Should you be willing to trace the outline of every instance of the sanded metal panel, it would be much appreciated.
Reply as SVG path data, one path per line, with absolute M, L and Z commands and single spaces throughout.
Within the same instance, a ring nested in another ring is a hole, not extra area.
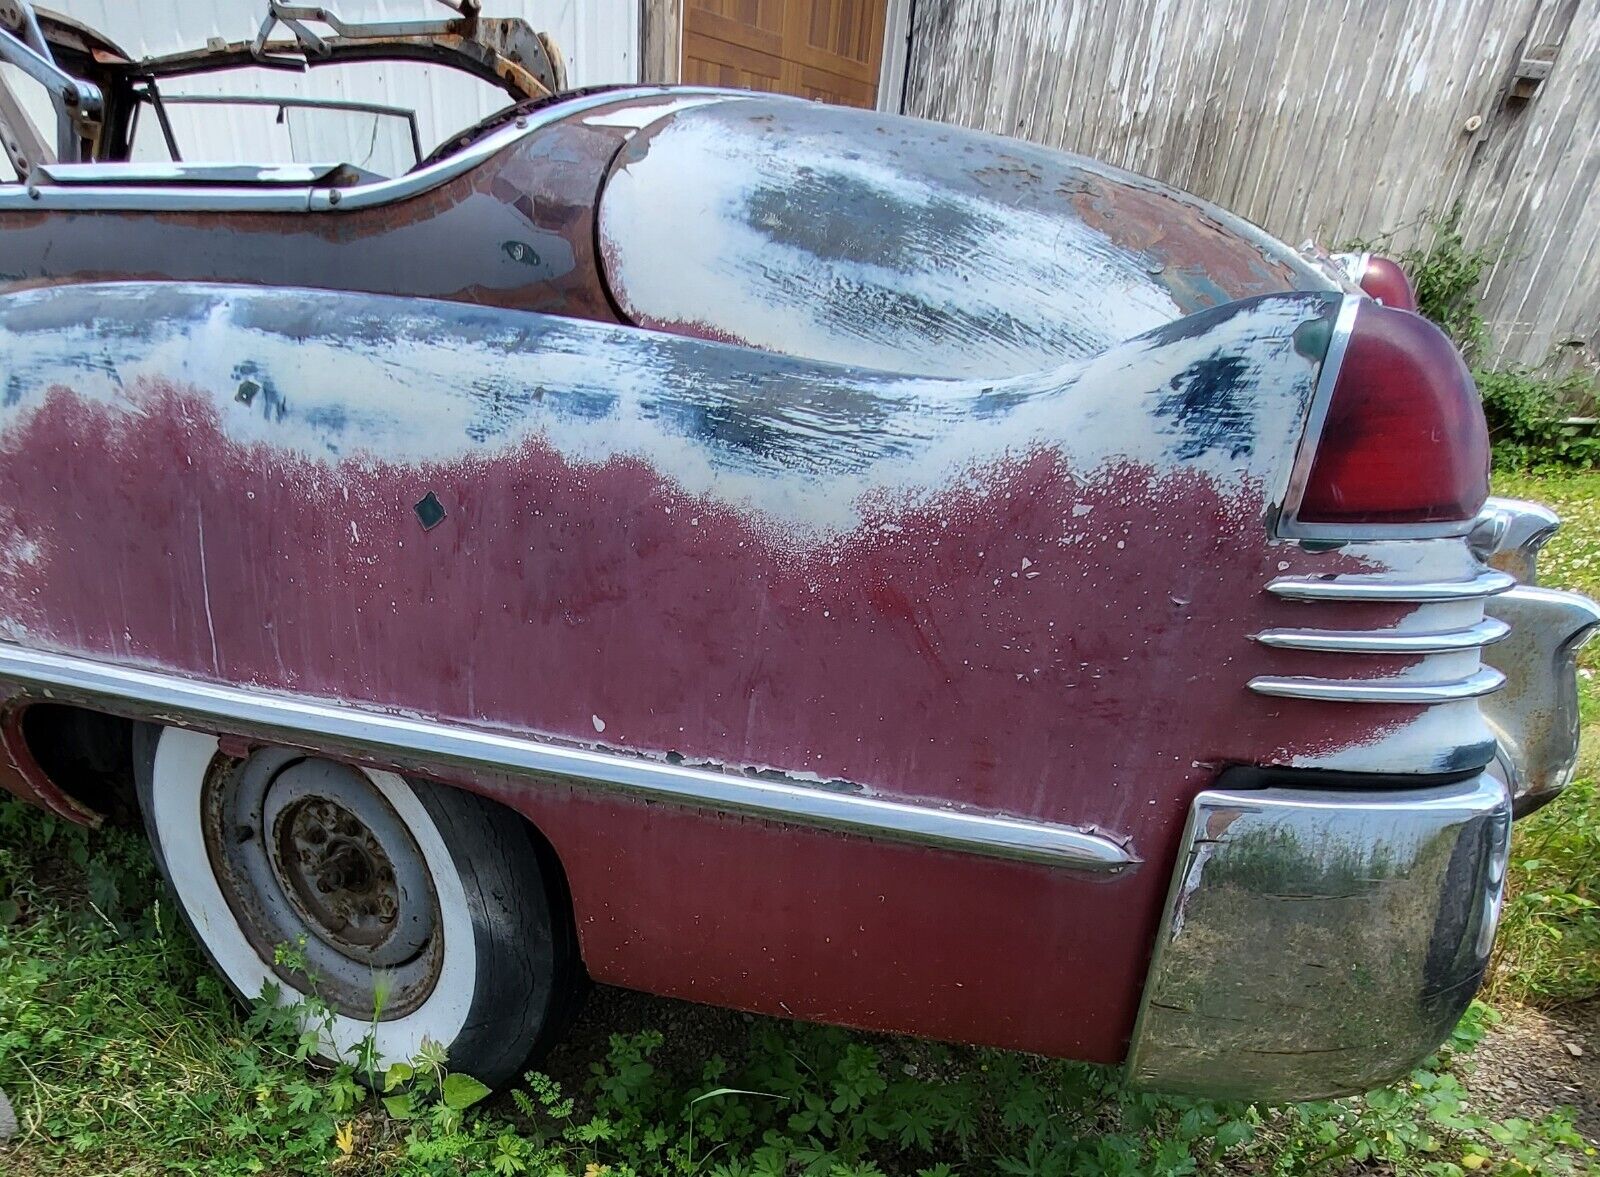
M 599 228 L 608 283 L 621 309 L 641 325 L 741 343 L 784 353 L 930 375 L 1003 375 L 1089 354 L 1190 312 L 1268 291 L 1332 286 L 1286 247 L 1216 208 L 1097 163 L 1026 145 L 901 118 L 779 98 L 749 98 L 677 110 L 633 138 L 618 156 L 600 203 Z
M 30 649 L 547 741 L 927 806 L 951 806 L 1102 835 L 1143 861 L 1112 878 L 886 845 L 873 839 L 616 800 L 565 785 L 460 773 L 417 756 L 412 770 L 486 790 L 531 814 L 567 864 L 587 967 L 596 978 L 730 1004 L 1108 1060 L 1122 1054 L 1167 880 L 1189 801 L 1226 763 L 1360 764 L 1373 756 L 1402 771 L 1439 771 L 1451 745 L 1420 708 L 1265 698 L 1245 688 L 1254 674 L 1405 672 L 1415 658 L 1271 649 L 1247 635 L 1292 624 L 1447 627 L 1432 603 L 1292 602 L 1263 590 L 1272 577 L 1364 574 L 1450 580 L 1471 562 L 1461 539 L 1313 551 L 1273 542 L 1263 519 L 1293 457 L 1337 294 L 1275 294 L 1186 318 L 1085 360 L 1008 379 L 937 380 L 847 368 L 608 324 L 424 299 L 172 282 L 61 286 L 0 296 L 0 504 L 0 635 Z M 1018 972 L 1022 952 L 1044 952 L 1052 968 Z

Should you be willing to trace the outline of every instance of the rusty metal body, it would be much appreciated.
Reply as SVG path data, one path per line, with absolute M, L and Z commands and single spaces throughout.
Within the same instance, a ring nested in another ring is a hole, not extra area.
M 66 185 L 0 208 L 0 695 L 10 714 L 45 698 L 422 775 L 489 795 L 528 815 L 562 860 L 587 968 L 598 980 L 748 1009 L 1113 1062 L 1127 1056 L 1152 945 L 1173 934 L 1170 885 L 1202 796 L 1229 766 L 1377 776 L 1421 789 L 1480 770 L 1496 749 L 1473 696 L 1478 650 L 1313 651 L 1251 638 L 1301 630 L 1471 632 L 1495 590 L 1462 537 L 1302 545 L 1271 533 L 1349 293 L 1288 251 L 1209 206 L 1090 162 L 946 129 L 726 92 L 594 94 L 499 127 L 491 154 L 457 174 L 424 170 L 404 200 L 363 203 L 360 188 L 307 191 L 300 211 L 228 211 L 215 190 L 178 186 L 86 199 Z M 1262 682 L 1365 680 L 1373 674 L 1425 680 L 1438 694 L 1402 703 L 1277 697 Z M 1494 891 L 1500 812 L 1482 786 L 1469 794 L 1473 886 Z M 0 784 L 80 818 L 79 806 L 43 778 L 11 723 Z M 1482 960 L 1463 949 L 1446 1003 L 1469 998 Z M 1404 1052 L 1342 1071 L 1339 1088 L 1406 1065 Z M 1413 1045 L 1449 1014 L 1432 1004 Z M 1482 919 L 1449 931 L 1479 943 Z

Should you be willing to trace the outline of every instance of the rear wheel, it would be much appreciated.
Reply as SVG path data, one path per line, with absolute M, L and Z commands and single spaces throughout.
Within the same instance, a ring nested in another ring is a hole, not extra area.
M 221 752 L 216 736 L 151 726 L 137 732 L 135 747 L 139 799 L 157 859 L 198 941 L 237 994 L 251 1000 L 276 983 L 285 1002 L 313 994 L 326 1004 L 324 1053 L 353 1061 L 363 1039 L 372 1034 L 380 1065 L 413 1058 L 426 1038 L 447 1047 L 450 1067 L 495 1086 L 513 1078 L 533 1051 L 561 1029 L 580 979 L 562 888 L 523 820 L 477 795 L 278 748 L 260 748 L 239 759 Z

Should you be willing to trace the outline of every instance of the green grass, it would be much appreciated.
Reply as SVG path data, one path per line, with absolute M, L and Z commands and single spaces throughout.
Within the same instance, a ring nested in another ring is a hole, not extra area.
M 1594 998 L 1600 990 L 1600 788 L 1600 643 L 1591 642 L 1580 657 L 1579 685 L 1583 724 L 1579 768 L 1574 785 L 1553 803 L 1518 825 L 1513 843 L 1510 892 L 1498 940 L 1498 956 L 1489 992 L 1493 1000 L 1550 1003 Z M 1541 584 L 1580 591 L 1600 599 L 1600 472 L 1547 474 L 1496 474 L 1494 493 L 1544 502 L 1561 514 L 1564 525 L 1539 559 Z
M 9 801 L 0 805 L 0 893 L 10 896 L 0 929 L 0 1084 L 12 1095 L 25 1128 L 19 1142 L 0 1148 L 0 1171 L 16 1176 L 184 1173 L 229 1175 L 254 1173 L 675 1175 L 1030 1174 L 1327 1173 L 1376 1164 L 1396 1173 L 1460 1174 L 1469 1168 L 1512 1174 L 1593 1171 L 1568 1117 L 1493 1122 L 1470 1108 L 1458 1073 L 1491 1012 L 1476 1006 L 1448 1048 L 1405 1082 L 1365 1097 L 1278 1109 L 1151 1097 L 1128 1091 L 1110 1069 L 757 1019 L 723 1057 L 702 1058 L 694 1048 L 666 1050 L 657 1032 L 614 1036 L 570 1094 L 536 1074 L 509 1096 L 480 1104 L 481 1089 L 424 1056 L 379 1096 L 357 1085 L 353 1065 L 316 1066 L 292 1017 L 264 1005 L 249 1015 L 232 1005 L 172 919 L 136 834 L 114 830 L 92 835 Z
M 0 1080 L 24 1122 L 21 1139 L 0 1149 L 0 1172 L 17 1177 L 105 1174 L 381 1174 L 760 1175 L 942 1174 L 1013 1175 L 1390 1172 L 1423 1174 L 1600 1172 L 1567 1117 L 1494 1121 L 1473 1106 L 1460 1079 L 1494 1010 L 1476 1005 L 1447 1047 L 1404 1082 L 1361 1098 L 1274 1108 L 1150 1097 L 1127 1090 L 1115 1071 L 995 1051 L 969 1050 L 758 1019 L 716 1058 L 652 1032 L 614 1036 L 567 1092 L 540 1074 L 494 1101 L 426 1056 L 377 1096 L 357 1085 L 352 1063 L 330 1068 L 308 1061 L 308 1042 L 281 1011 L 237 1009 L 176 924 L 137 834 L 119 829 L 89 834 L 12 802 L 0 803 Z M 1519 829 L 1493 993 L 1496 1000 L 1573 1001 L 1600 990 L 1600 922 L 1591 878 L 1600 859 L 1600 816 L 1592 744 L 1579 784 Z M 1546 583 L 1600 593 L 1600 475 L 1498 478 L 1496 491 L 1551 502 L 1569 521 L 1541 564 Z M 1586 720 L 1600 720 L 1600 695 L 1585 679 Z

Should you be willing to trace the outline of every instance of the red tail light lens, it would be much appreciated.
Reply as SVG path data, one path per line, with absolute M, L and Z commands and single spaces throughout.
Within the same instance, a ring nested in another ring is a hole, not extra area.
M 1374 255 L 1368 257 L 1359 279 L 1360 288 L 1372 298 L 1387 307 L 1407 311 L 1416 311 L 1418 306 L 1414 292 L 1407 276 L 1397 263 L 1388 258 Z
M 1426 524 L 1470 521 L 1481 508 L 1488 494 L 1489 440 L 1481 404 L 1473 381 L 1456 347 L 1435 325 L 1420 316 L 1362 300 L 1338 369 L 1308 476 L 1295 517 L 1299 524 Z

